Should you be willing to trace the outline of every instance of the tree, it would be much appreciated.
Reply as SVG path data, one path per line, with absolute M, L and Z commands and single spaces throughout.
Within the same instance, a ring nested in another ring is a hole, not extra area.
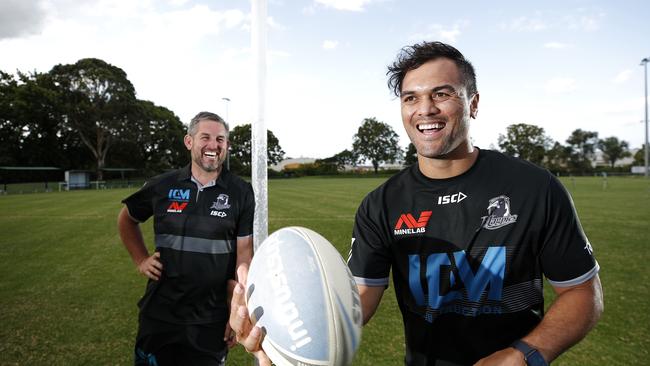
M 16 113 L 15 102 L 18 85 L 17 82 L 12 75 L 0 71 L 0 142 L 0 165 L 17 165 L 18 158 L 20 154 L 22 126 L 17 122 Z
M 563 145 L 556 141 L 551 148 L 547 150 L 545 159 L 544 166 L 551 171 L 555 172 L 566 171 L 568 162 L 568 157 L 570 154 L 570 147 Z
M 592 168 L 592 161 L 594 160 L 595 150 L 598 145 L 598 133 L 593 131 L 584 131 L 580 129 L 575 129 L 566 141 L 570 152 L 568 158 L 569 169 L 573 172 L 581 172 L 590 171 Z
M 522 123 L 517 124 L 513 124 L 507 127 L 506 135 L 499 134 L 498 141 L 499 146 L 504 153 L 511 156 L 518 157 L 536 164 L 541 165 L 544 159 L 546 151 L 551 147 L 552 140 L 546 136 L 543 128 L 533 125 Z
M 131 122 L 127 129 L 122 132 L 122 139 L 113 143 L 113 152 L 107 161 L 107 165 L 114 167 L 126 167 L 142 169 L 148 175 L 156 174 L 168 169 L 177 168 L 189 163 L 189 155 L 183 143 L 183 138 L 186 132 L 186 128 L 180 120 L 172 111 L 148 101 L 138 100 L 136 104 L 136 108 L 131 114 Z
M 351 166 L 356 166 L 358 163 L 359 157 L 352 151 L 346 149 L 330 157 L 324 159 L 320 159 L 315 162 L 325 164 L 334 164 L 339 170 L 344 168 L 346 165 Z
M 413 143 L 409 143 L 407 150 L 404 156 L 404 160 L 405 164 L 409 166 L 414 164 L 417 163 L 417 151 Z
M 376 175 L 379 164 L 383 162 L 391 163 L 395 161 L 402 152 L 398 144 L 400 138 L 388 124 L 377 121 L 375 117 L 364 119 L 356 134 L 354 135 L 353 146 L 354 153 L 363 158 L 371 161 Z
M 637 150 L 633 157 L 634 160 L 633 163 L 634 166 L 645 166 L 645 144 L 642 144 L 641 149 Z
M 251 169 L 252 141 L 251 124 L 246 124 L 237 126 L 230 131 L 229 139 L 230 141 L 230 164 L 231 170 L 241 175 L 250 175 Z M 272 165 L 280 163 L 284 158 L 285 153 L 282 149 L 277 138 L 271 130 L 267 130 L 267 156 L 268 164 Z
M 109 150 L 115 141 L 119 141 L 130 126 L 136 106 L 135 91 L 133 86 L 122 69 L 98 59 L 90 58 L 80 60 L 74 64 L 57 65 L 49 72 L 59 93 L 59 101 L 63 111 L 63 122 L 71 129 L 76 131 L 84 145 L 89 149 L 96 163 L 98 181 L 103 179 L 102 171 L 104 167 Z
M 621 159 L 632 155 L 629 151 L 629 146 L 628 142 L 624 141 L 619 141 L 617 137 L 609 137 L 604 139 L 599 140 L 599 146 L 603 153 L 606 160 L 610 163 L 610 167 L 614 169 L 615 162 Z

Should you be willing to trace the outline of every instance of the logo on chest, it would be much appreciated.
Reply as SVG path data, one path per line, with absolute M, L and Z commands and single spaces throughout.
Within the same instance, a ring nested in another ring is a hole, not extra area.
M 217 198 L 217 200 L 213 202 L 212 206 L 210 208 L 211 210 L 210 215 L 220 217 L 222 218 L 227 217 L 227 213 L 222 210 L 228 210 L 231 206 L 229 203 L 229 196 L 226 194 L 220 194 Z
M 488 215 L 482 217 L 482 226 L 486 229 L 491 230 L 495 230 L 505 226 L 516 222 L 518 215 L 511 213 L 510 198 L 504 195 L 502 195 L 497 197 L 490 199 L 487 209 Z
M 426 226 L 431 216 L 432 211 L 422 211 L 417 221 L 411 213 L 401 214 L 395 226 L 394 231 L 394 235 L 420 234 L 426 232 Z

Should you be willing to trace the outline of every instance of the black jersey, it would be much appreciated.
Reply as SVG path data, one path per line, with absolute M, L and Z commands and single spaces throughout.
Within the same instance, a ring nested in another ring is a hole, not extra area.
M 407 365 L 433 365 L 437 359 L 459 364 L 469 364 L 507 346 L 530 331 L 540 322 L 544 311 L 542 285 L 543 275 L 555 286 L 569 286 L 581 283 L 593 277 L 600 269 L 592 254 L 592 248 L 583 232 L 570 197 L 559 181 L 547 171 L 527 162 L 490 151 L 481 150 L 475 164 L 464 174 L 448 179 L 431 179 L 424 176 L 416 165 L 403 170 L 368 195 L 361 204 L 356 215 L 349 266 L 359 285 L 387 286 L 391 267 L 395 289 L 405 328 Z
M 158 281 L 149 280 L 145 294 L 138 304 L 142 315 L 177 324 L 197 324 L 219 322 L 228 318 L 226 280 L 235 277 L 236 251 L 236 238 L 252 235 L 254 206 L 253 190 L 250 184 L 223 169 L 214 185 L 200 189 L 192 179 L 189 164 L 187 167 L 152 178 L 138 191 L 124 200 L 131 217 L 142 222 L 154 216 L 155 245 L 163 265 L 162 275 Z

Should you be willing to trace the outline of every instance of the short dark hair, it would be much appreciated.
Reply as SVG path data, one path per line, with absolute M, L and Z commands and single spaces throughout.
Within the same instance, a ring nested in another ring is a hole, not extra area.
M 475 70 L 471 63 L 458 50 L 452 46 L 444 43 L 435 41 L 436 42 L 424 42 L 402 48 L 393 64 L 388 66 L 388 86 L 397 97 L 401 96 L 401 91 L 403 80 L 407 72 L 421 66 L 425 63 L 440 58 L 447 58 L 453 61 L 457 66 L 460 72 L 463 84 L 470 95 L 477 93 Z
M 223 125 L 226 131 L 226 135 L 229 135 L 229 127 L 227 123 L 218 115 L 214 113 L 210 112 L 203 111 L 198 113 L 191 121 L 188 127 L 188 135 L 193 136 L 198 131 L 196 131 L 198 123 L 203 120 L 209 120 L 220 123 Z

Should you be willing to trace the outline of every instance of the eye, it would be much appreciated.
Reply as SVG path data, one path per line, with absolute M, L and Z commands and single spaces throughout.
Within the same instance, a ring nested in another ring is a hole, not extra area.
M 414 102 L 416 98 L 415 97 L 411 95 L 408 95 L 402 98 L 402 100 L 403 103 L 410 103 Z
M 440 91 L 436 92 L 435 92 L 433 97 L 437 100 L 445 100 L 451 97 L 451 94 L 446 92 Z

